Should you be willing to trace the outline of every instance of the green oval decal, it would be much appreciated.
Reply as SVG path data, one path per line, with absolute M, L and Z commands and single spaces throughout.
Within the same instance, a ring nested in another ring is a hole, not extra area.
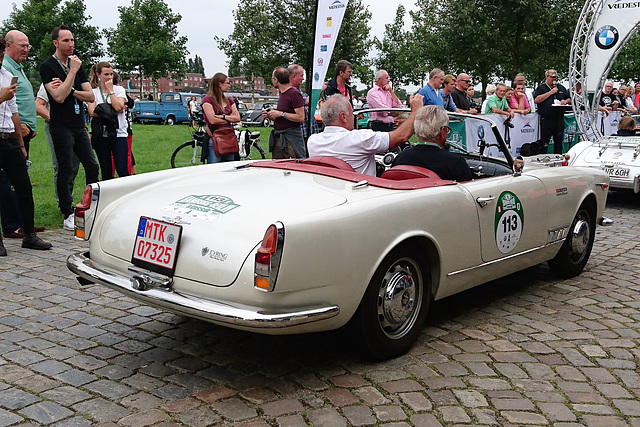
M 517 196 L 513 192 L 505 191 L 499 196 L 495 216 L 495 235 L 497 247 L 501 253 L 506 254 L 512 251 L 517 245 L 521 237 L 524 225 L 524 214 L 521 203 Z

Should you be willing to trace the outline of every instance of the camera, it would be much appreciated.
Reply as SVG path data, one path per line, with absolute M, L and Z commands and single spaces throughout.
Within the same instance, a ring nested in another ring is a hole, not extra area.
M 511 123 L 511 119 L 509 118 L 507 118 L 504 122 L 505 127 L 513 128 L 515 127 L 514 124 Z
M 469 103 L 469 105 L 470 109 L 474 109 L 479 110 L 480 108 L 480 107 L 477 102 L 476 102 L 472 100 Z

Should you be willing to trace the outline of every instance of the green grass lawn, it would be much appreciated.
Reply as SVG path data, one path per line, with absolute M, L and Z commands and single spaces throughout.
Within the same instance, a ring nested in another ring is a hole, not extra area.
M 179 124 L 172 126 L 153 124 L 133 124 L 133 151 L 136 162 L 136 172 L 140 174 L 170 168 L 170 158 L 176 147 L 182 143 L 191 139 L 191 128 L 185 124 Z M 35 204 L 35 225 L 49 228 L 62 228 L 63 216 L 59 213 L 54 193 L 53 178 L 53 171 L 51 155 L 44 131 L 44 121 L 38 117 L 38 135 L 30 142 L 30 159 L 32 163 L 30 174 Z M 74 203 L 78 203 L 86 185 L 84 172 L 82 165 L 75 182 L 74 193 Z M 250 128 L 261 133 L 260 144 L 268 154 L 268 139 L 271 128 Z

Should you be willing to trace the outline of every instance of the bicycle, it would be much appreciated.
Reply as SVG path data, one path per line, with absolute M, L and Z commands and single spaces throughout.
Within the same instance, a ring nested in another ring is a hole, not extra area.
M 202 154 L 202 147 L 209 143 L 209 137 L 206 131 L 206 125 L 202 111 L 190 118 L 199 127 L 192 132 L 192 140 L 183 143 L 175 149 L 171 157 L 171 167 L 174 168 L 197 165 L 198 163 L 205 164 L 207 159 Z M 251 132 L 246 129 L 241 129 L 235 128 L 239 146 L 239 152 L 235 160 L 246 160 L 265 159 L 266 155 L 264 149 L 259 145 L 260 139 L 260 132 Z

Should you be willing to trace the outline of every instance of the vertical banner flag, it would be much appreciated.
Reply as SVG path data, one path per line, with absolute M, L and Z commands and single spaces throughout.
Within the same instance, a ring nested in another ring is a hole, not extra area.
M 313 50 L 312 83 L 312 92 L 310 106 L 310 120 L 314 120 L 314 115 L 316 107 L 331 58 L 339 31 L 342 23 L 348 0 L 317 0 L 316 24 Z

